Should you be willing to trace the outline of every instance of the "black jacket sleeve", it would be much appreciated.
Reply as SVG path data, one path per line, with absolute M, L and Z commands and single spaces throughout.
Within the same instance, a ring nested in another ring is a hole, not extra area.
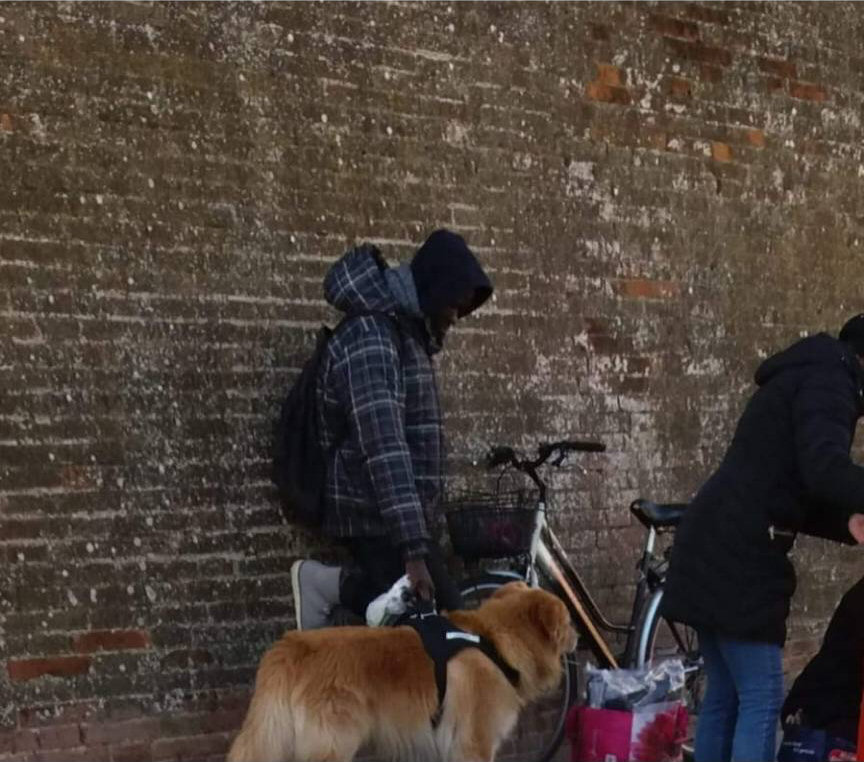
M 857 401 L 858 390 L 852 377 L 844 367 L 820 368 L 807 376 L 797 391 L 794 404 L 795 442 L 799 470 L 811 503 L 803 531 L 807 534 L 853 544 L 847 525 L 851 514 L 864 511 L 864 469 L 851 461 L 850 452 L 858 412 Z

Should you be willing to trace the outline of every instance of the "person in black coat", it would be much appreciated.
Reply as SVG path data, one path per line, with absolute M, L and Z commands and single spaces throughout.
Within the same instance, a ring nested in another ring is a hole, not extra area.
M 747 404 L 722 463 L 698 493 L 676 532 L 662 605 L 665 618 L 696 627 L 707 676 L 707 691 L 698 720 L 695 755 L 697 762 L 711 762 L 775 760 L 776 730 L 783 696 L 782 659 L 790 601 L 796 586 L 795 570 L 787 556 L 798 532 L 851 544 L 864 542 L 864 469 L 850 461 L 850 451 L 857 420 L 864 412 L 864 313 L 849 320 L 836 340 L 825 332 L 803 339 L 763 362 L 754 377 L 758 388 Z
M 812 658 L 793 685 L 783 706 L 782 713 L 784 723 L 824 731 L 831 736 L 843 739 L 854 745 L 857 740 L 864 676 L 864 577 L 843 596 L 828 626 L 819 652 Z

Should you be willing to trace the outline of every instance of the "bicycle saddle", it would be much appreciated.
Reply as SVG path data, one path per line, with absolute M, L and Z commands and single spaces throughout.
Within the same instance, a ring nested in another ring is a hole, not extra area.
M 661 529 L 674 527 L 679 524 L 688 506 L 688 503 L 673 503 L 659 504 L 649 500 L 637 499 L 630 506 L 631 513 L 647 528 Z

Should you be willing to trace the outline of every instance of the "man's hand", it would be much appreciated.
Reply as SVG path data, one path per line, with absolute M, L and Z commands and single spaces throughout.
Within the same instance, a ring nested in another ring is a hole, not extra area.
M 858 544 L 864 544 L 864 514 L 856 513 L 851 516 L 848 523 L 849 532 Z
M 405 570 L 412 588 L 416 595 L 424 601 L 432 602 L 434 599 L 434 585 L 425 560 L 422 558 L 407 560 L 405 566 Z M 864 516 L 861 516 L 863 522 Z

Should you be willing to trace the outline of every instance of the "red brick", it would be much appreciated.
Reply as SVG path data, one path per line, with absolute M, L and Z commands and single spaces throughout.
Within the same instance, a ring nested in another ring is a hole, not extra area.
M 617 292 L 622 296 L 627 298 L 648 299 L 667 299 L 680 295 L 680 284 L 676 282 L 638 278 L 619 280 L 615 287 Z
M 79 747 L 72 749 L 47 750 L 34 752 L 31 757 L 32 762 L 111 762 L 110 749 L 106 746 L 92 746 L 88 747 Z
M 0 113 L 0 131 L 7 132 L 12 132 L 14 129 L 14 125 L 13 120 L 10 114 L 6 113 Z
M 648 357 L 638 356 L 632 356 L 627 358 L 627 369 L 630 374 L 641 374 L 643 375 L 649 371 L 652 366 L 652 359 Z
M 76 465 L 66 465 L 61 469 L 60 474 L 61 483 L 64 488 L 75 490 L 82 489 L 95 488 L 99 486 L 101 475 L 98 468 Z
M 19 752 L 26 752 L 37 751 L 39 748 L 39 735 L 38 731 L 26 728 L 15 732 L 15 746 L 14 751 Z
M 630 95 L 626 88 L 619 87 L 615 87 L 596 82 L 592 82 L 587 86 L 586 93 L 591 100 L 626 105 L 630 103 Z
M 668 143 L 668 134 L 666 131 L 654 129 L 646 129 L 641 131 L 639 145 L 645 147 L 656 150 L 666 150 Z
M 38 741 L 35 733 L 28 731 L 13 731 L 6 742 L 7 744 L 11 741 L 13 745 L 8 748 L 0 747 L 0 762 L 6 762 L 11 758 L 31 758 L 32 753 L 38 750 Z
M 25 752 L 37 750 L 39 746 L 38 731 L 30 729 L 21 729 L 14 733 L 14 752 Z
M 608 41 L 610 38 L 610 32 L 607 26 L 596 23 L 591 23 L 590 25 L 591 35 L 594 40 L 603 41 Z
M 81 743 L 81 734 L 79 725 L 76 724 L 72 725 L 66 725 L 48 726 L 38 729 L 37 731 L 29 730 L 26 732 L 36 732 L 38 743 L 40 749 L 65 749 L 79 746 Z
M 629 394 L 640 394 L 646 392 L 649 387 L 649 379 L 645 377 L 634 377 L 630 376 L 616 379 L 612 384 L 613 388 L 620 393 Z
M 0 755 L 1 755 L 13 752 L 15 747 L 16 734 L 21 731 L 11 730 L 6 730 L 4 731 L 0 731 Z
M 177 713 L 159 718 L 160 722 L 160 729 L 158 734 L 159 738 L 198 736 L 211 734 L 239 728 L 248 710 L 248 701 L 243 700 L 240 704 L 232 704 L 229 700 L 225 705 L 214 711 Z
M 82 733 L 85 744 L 115 744 L 132 741 L 148 741 L 160 737 L 160 720 L 156 718 L 139 718 L 116 722 L 107 722 L 82 725 Z
M 718 83 L 722 81 L 723 75 L 723 69 L 707 64 L 702 64 L 699 69 L 699 75 L 702 80 L 713 83 Z
M 711 144 L 712 156 L 716 161 L 727 162 L 732 160 L 732 151 L 730 145 L 716 141 Z
M 612 323 L 606 318 L 602 317 L 586 317 L 584 319 L 586 332 L 589 336 L 601 334 L 606 334 L 610 331 Z
M 62 677 L 84 674 L 89 671 L 91 661 L 89 657 L 71 656 L 60 656 L 56 657 L 12 660 L 7 663 L 7 669 L 11 680 L 17 682 L 29 680 L 48 675 Z
M 64 703 L 58 706 L 54 705 L 27 706 L 19 708 L 18 715 L 18 722 L 21 727 L 31 727 L 35 728 L 53 726 L 60 722 L 69 723 L 78 723 L 86 721 L 98 711 L 98 700 Z
M 698 24 L 667 16 L 652 14 L 649 19 L 649 23 L 653 30 L 663 35 L 691 40 L 695 40 L 699 38 L 700 33 Z
M 213 732 L 239 729 L 248 711 L 248 705 L 245 701 L 242 706 L 235 707 L 227 706 L 205 716 L 201 723 L 202 728 L 207 732 Z
M 619 339 L 615 337 L 603 334 L 589 334 L 588 339 L 592 349 L 596 354 L 618 355 L 622 349 L 622 345 Z
M 174 760 L 178 762 L 184 762 L 191 759 L 197 759 L 212 754 L 218 754 L 227 750 L 233 734 L 219 734 L 190 736 L 157 740 L 152 745 L 152 753 L 154 762 L 161 762 L 165 760 Z
M 745 132 L 747 142 L 756 147 L 765 147 L 765 135 L 763 131 L 758 129 L 750 129 Z
M 597 64 L 597 75 L 596 82 L 613 87 L 620 87 L 624 86 L 624 75 L 620 68 L 616 66 L 607 64 Z
M 798 81 L 789 83 L 789 92 L 791 96 L 795 98 L 820 102 L 827 100 L 827 94 L 824 88 L 819 85 L 809 83 L 797 82 Z
M 90 653 L 98 651 L 118 651 L 150 648 L 151 644 L 150 632 L 139 630 L 103 630 L 87 632 L 79 635 L 73 639 L 72 648 L 79 653 Z
M 773 93 L 784 89 L 784 81 L 783 79 L 771 76 L 772 77 L 766 77 L 765 80 L 766 89 L 769 93 Z
M 724 25 L 729 23 L 730 19 L 729 15 L 726 11 L 700 3 L 688 3 L 684 9 L 684 16 L 697 20 L 701 22 Z
M 153 757 L 150 742 L 139 742 L 126 744 L 110 746 L 111 756 L 112 762 L 152 762 Z
M 667 94 L 681 98 L 689 98 L 691 94 L 692 83 L 688 80 L 680 77 L 666 76 L 663 81 L 664 88 Z
M 796 65 L 792 62 L 782 59 L 772 59 L 761 57 L 758 60 L 760 69 L 766 73 L 785 78 L 794 78 L 797 76 L 796 71 Z
M 665 37 L 664 39 L 667 45 L 678 56 L 685 59 L 717 66 L 729 67 L 732 62 L 732 53 L 728 50 L 695 42 Z

